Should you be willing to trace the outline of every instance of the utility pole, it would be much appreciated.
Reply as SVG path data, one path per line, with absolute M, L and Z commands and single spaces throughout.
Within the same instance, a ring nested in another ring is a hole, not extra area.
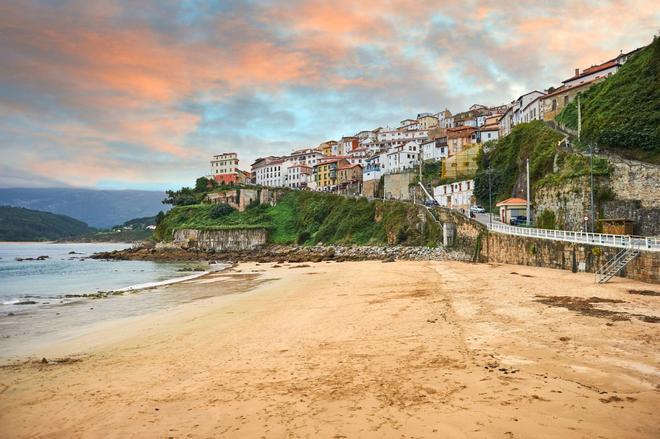
M 591 232 L 595 234 L 595 215 L 594 192 L 593 168 L 593 145 L 591 142 L 590 147 L 590 191 L 590 195 L 591 201 L 590 199 L 591 209 Z
M 526 204 L 526 225 L 530 227 L 530 217 L 531 213 L 530 204 L 530 179 L 529 162 L 529 158 L 527 158 L 526 161 L 526 199 L 527 197 Z
M 492 188 L 491 177 L 492 169 L 489 164 L 488 172 L 489 184 L 489 226 L 492 230 Z
M 581 127 L 581 108 L 580 99 L 580 95 L 578 92 L 577 97 L 577 110 L 578 114 L 577 127 L 577 138 L 578 142 L 580 141 Z

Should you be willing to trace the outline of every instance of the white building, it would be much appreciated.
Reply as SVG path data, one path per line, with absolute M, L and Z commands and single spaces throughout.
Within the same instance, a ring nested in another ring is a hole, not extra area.
M 433 196 L 440 206 L 452 209 L 460 210 L 464 213 L 468 213 L 470 207 L 473 203 L 474 180 L 466 180 L 438 186 L 433 189 Z
M 411 140 L 416 140 L 420 144 L 424 141 L 428 139 L 428 130 L 383 130 L 378 133 L 377 138 L 378 142 L 389 142 L 396 141 L 405 142 Z
M 499 137 L 499 125 L 487 125 L 482 127 L 477 131 L 478 137 L 480 143 L 484 143 L 493 140 L 497 140 Z
M 365 148 L 358 148 L 349 152 L 346 156 L 348 160 L 352 165 L 357 164 L 361 165 L 364 169 L 366 159 L 370 152 Z
M 381 155 L 376 154 L 369 157 L 365 158 L 364 162 L 363 175 L 363 181 L 379 179 L 383 174 L 383 170 L 381 164 Z
M 422 158 L 425 161 L 439 161 L 444 158 L 448 157 L 448 152 L 447 137 L 445 136 L 437 139 L 425 142 L 421 144 Z
M 339 155 L 347 156 L 352 151 L 358 148 L 359 140 L 357 137 L 342 137 L 338 144 L 339 146 Z
M 539 98 L 545 96 L 545 93 L 538 91 L 532 91 L 521 96 L 513 102 L 504 114 L 500 121 L 500 130 L 499 137 L 503 137 L 509 134 L 515 125 L 524 122 L 523 117 L 523 110 L 536 99 L 540 103 Z
M 543 120 L 542 109 L 542 100 L 545 95 L 538 96 L 526 105 L 522 110 L 521 115 L 521 123 L 525 123 L 530 122 L 536 120 Z
M 293 163 L 285 168 L 284 186 L 294 189 L 300 189 L 308 187 L 308 185 L 313 179 L 313 167 L 303 164 L 295 164 Z
M 252 165 L 252 171 L 255 175 L 255 184 L 263 186 L 274 187 L 281 187 L 285 186 L 285 182 L 286 168 L 284 159 L 275 157 L 270 157 L 259 159 Z
M 418 165 L 420 150 L 420 146 L 416 141 L 411 141 L 403 145 L 396 147 L 387 153 L 387 158 L 386 173 L 395 173 L 413 169 Z
M 563 86 L 567 88 L 587 83 L 597 79 L 608 77 L 616 73 L 621 66 L 629 59 L 629 57 L 641 49 L 639 48 L 627 53 L 621 52 L 617 57 L 598 65 L 592 66 L 580 72 L 580 70 L 576 68 L 573 76 L 563 81 L 562 80 Z
M 307 148 L 299 150 L 293 152 L 288 158 L 292 163 L 297 164 L 302 164 L 313 167 L 315 165 L 323 158 L 325 157 L 320 151 L 316 149 Z
M 232 152 L 228 152 L 213 156 L 210 162 L 211 168 L 211 172 L 210 177 L 219 182 L 224 183 L 234 182 L 237 181 L 238 171 L 238 164 L 239 162 L 237 154 Z

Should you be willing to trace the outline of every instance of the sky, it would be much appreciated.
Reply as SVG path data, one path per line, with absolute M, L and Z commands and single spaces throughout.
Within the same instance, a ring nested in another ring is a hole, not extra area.
M 109 189 L 168 189 L 193 184 L 196 177 L 210 173 L 210 155 L 237 151 L 244 170 L 259 156 L 280 155 L 366 129 L 394 125 L 421 112 L 462 111 L 472 104 L 501 105 L 525 92 L 559 85 L 577 68 L 585 68 L 647 44 L 660 29 L 660 4 L 656 1 L 463 1 L 287 0 L 283 1 L 121 0 L 0 0 L 0 187 L 85 187 Z

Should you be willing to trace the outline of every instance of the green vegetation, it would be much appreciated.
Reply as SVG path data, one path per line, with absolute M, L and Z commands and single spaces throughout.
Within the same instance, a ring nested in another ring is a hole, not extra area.
M 145 217 L 132 219 L 125 222 L 121 225 L 114 226 L 113 229 L 118 228 L 123 228 L 130 227 L 134 229 L 145 229 L 147 226 L 156 224 L 157 216 L 151 216 L 149 217 Z
M 232 211 L 215 218 L 211 215 L 217 205 L 201 204 L 178 206 L 167 213 L 157 226 L 155 238 L 161 240 L 170 240 L 175 230 L 189 228 L 208 230 L 215 230 L 237 228 L 268 228 L 270 232 L 270 241 L 279 244 L 370 244 L 435 245 L 441 238 L 441 229 L 433 222 L 428 220 L 422 232 L 419 226 L 419 207 L 399 202 L 368 201 L 364 199 L 354 199 L 322 193 L 290 191 L 274 206 L 257 204 L 251 206 L 243 212 Z
M 39 211 L 22 208 L 6 206 L 0 206 L 0 241 L 32 241 L 53 240 L 65 237 L 87 233 L 92 231 L 86 223 L 64 215 L 60 215 Z
M 210 217 L 214 219 L 218 219 L 230 214 L 236 210 L 227 204 L 215 204 L 212 208 L 209 213 Z
M 655 38 L 653 43 L 636 54 L 622 66 L 616 74 L 595 85 L 580 95 L 581 102 L 582 124 L 581 141 L 585 144 L 593 143 L 599 147 L 609 149 L 625 156 L 660 164 L 660 38 Z M 558 122 L 577 130 L 577 105 L 574 101 L 564 109 L 556 118 Z
M 536 227 L 543 229 L 556 229 L 556 217 L 554 212 L 550 210 L 546 209 L 541 212 L 536 219 Z
M 475 179 L 475 188 L 474 192 L 479 204 L 483 206 L 488 206 L 489 194 L 489 183 L 488 168 L 492 168 L 491 177 L 493 207 L 497 201 L 511 197 L 515 186 L 520 177 L 525 175 L 525 167 L 526 159 L 530 158 L 530 176 L 532 182 L 537 182 L 553 171 L 555 156 L 558 152 L 556 147 L 562 136 L 539 121 L 516 125 L 510 134 L 487 148 L 482 149 L 477 157 L 478 169 Z
M 423 163 L 422 170 L 422 181 L 424 185 L 429 186 L 436 186 L 439 184 L 441 175 L 441 161 L 428 161 Z
M 589 175 L 590 169 L 590 161 L 588 156 L 567 152 L 557 148 L 557 144 L 563 137 L 538 120 L 530 123 L 520 124 L 514 127 L 510 135 L 483 149 L 478 158 L 479 169 L 475 177 L 475 188 L 474 192 L 479 204 L 487 207 L 489 199 L 489 165 L 491 170 L 492 198 L 493 208 L 497 202 L 512 196 L 515 188 L 524 190 L 526 174 L 526 158 L 530 159 L 530 179 L 532 183 L 532 194 L 536 188 L 557 185 L 574 178 Z M 609 163 L 605 158 L 593 157 L 593 175 L 607 175 L 612 171 Z
M 590 160 L 588 156 L 573 154 L 562 153 L 559 155 L 561 167 L 556 173 L 551 173 L 547 174 L 542 178 L 536 182 L 535 187 L 539 187 L 558 184 L 569 179 L 589 175 L 590 165 Z M 600 157 L 593 157 L 593 172 L 594 176 L 607 175 L 611 172 L 611 167 L 607 159 Z

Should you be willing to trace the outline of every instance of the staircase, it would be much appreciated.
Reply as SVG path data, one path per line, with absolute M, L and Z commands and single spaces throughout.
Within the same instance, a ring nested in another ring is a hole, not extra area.
M 637 249 L 633 248 L 626 248 L 621 250 L 618 254 L 599 268 L 596 272 L 596 279 L 598 283 L 605 283 L 617 274 L 641 252 Z

